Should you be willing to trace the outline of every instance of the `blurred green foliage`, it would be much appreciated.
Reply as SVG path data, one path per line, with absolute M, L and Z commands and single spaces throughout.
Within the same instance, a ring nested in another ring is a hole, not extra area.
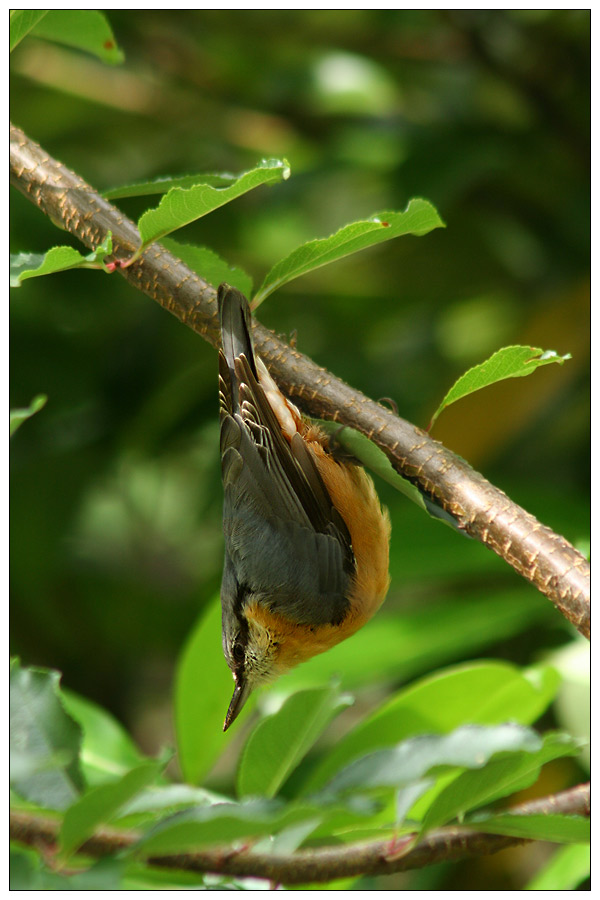
M 423 196 L 435 205 L 448 227 L 421 238 L 403 237 L 320 270 L 281 289 L 260 308 L 260 320 L 279 333 L 297 332 L 297 347 L 371 397 L 393 397 L 402 416 L 424 427 L 455 377 L 505 344 L 529 344 L 573 355 L 570 363 L 480 391 L 446 411 L 432 433 L 545 523 L 579 545 L 587 541 L 589 510 L 589 10 L 161 10 L 111 11 L 109 18 L 126 63 L 115 68 L 69 48 L 27 37 L 12 55 L 12 121 L 100 190 L 155 177 L 206 171 L 244 171 L 263 157 L 286 157 L 293 168 L 289 182 L 259 189 L 186 228 L 178 239 L 209 246 L 260 284 L 268 269 L 297 245 L 382 209 L 403 209 L 410 197 Z M 175 664 L 187 636 L 219 588 L 222 552 L 215 351 L 118 277 L 88 270 L 29 280 L 11 295 L 11 408 L 26 408 L 38 393 L 48 395 L 47 406 L 21 426 L 11 446 L 11 648 L 24 662 L 60 669 L 66 686 L 112 710 L 149 753 L 172 740 L 172 683 Z M 424 647 L 407 666 L 371 667 L 350 718 L 406 678 L 427 673 L 432 664 L 487 656 L 528 664 L 571 639 L 571 631 L 552 607 L 487 550 L 435 522 L 383 482 L 377 485 L 393 524 L 390 595 L 381 614 L 398 623 L 406 643 Z M 534 873 L 482 862 L 405 876 L 385 885 L 427 889 L 515 889 Z M 11 252 L 40 252 L 70 242 L 27 199 L 13 191 Z M 496 632 L 488 615 L 504 595 L 522 599 L 523 615 L 508 615 Z M 459 642 L 449 624 L 454 606 L 472 637 Z M 116 201 L 133 218 L 145 209 L 143 198 Z M 233 784 L 231 763 L 214 776 L 219 784 Z M 567 766 L 548 789 L 558 789 L 574 777 Z M 437 610 L 444 611 L 444 635 L 435 633 Z M 369 660 L 378 655 L 374 631 Z

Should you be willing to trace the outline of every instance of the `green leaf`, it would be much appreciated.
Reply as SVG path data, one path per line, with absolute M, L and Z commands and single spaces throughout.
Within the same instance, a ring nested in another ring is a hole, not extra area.
M 576 844 L 558 849 L 549 862 L 526 886 L 526 890 L 575 890 L 590 874 L 591 861 L 590 856 L 590 845 L 586 844 Z
M 10 287 L 19 287 L 23 281 L 29 278 L 36 277 L 75 268 L 103 268 L 104 258 L 112 252 L 112 239 L 109 232 L 103 242 L 91 253 L 84 256 L 72 247 L 66 246 L 60 246 L 52 248 L 45 254 L 22 253 L 10 256 Z
M 522 673 L 515 667 L 507 663 L 486 662 L 465 664 L 429 676 L 404 689 L 354 728 L 351 732 L 339 741 L 313 772 L 306 784 L 303 793 L 318 789 L 348 762 L 374 749 L 392 745 L 419 733 L 447 733 L 467 722 L 484 725 L 497 725 L 510 719 L 524 725 L 534 722 L 551 702 L 558 687 L 558 677 L 552 668 L 547 667 L 533 668 Z
M 101 194 L 107 199 L 116 199 L 161 194 L 167 193 L 172 188 L 179 188 L 188 189 L 200 184 L 206 184 L 216 188 L 228 187 L 240 176 L 230 173 L 199 173 L 201 174 L 174 177 L 168 176 L 162 177 L 149 181 L 135 183 L 106 190 Z
M 296 689 L 323 683 L 339 675 L 342 688 L 348 690 L 381 680 L 406 680 L 442 664 L 479 653 L 486 646 L 518 632 L 528 625 L 546 620 L 551 612 L 546 601 L 529 588 L 516 588 L 509 591 L 499 591 L 472 598 L 452 597 L 451 601 L 432 601 L 425 606 L 412 609 L 401 617 L 388 615 L 383 611 L 348 641 L 342 642 L 324 654 L 318 655 L 284 676 L 273 689 L 288 693 Z M 437 624 L 432 631 L 431 621 Z
M 590 820 L 588 816 L 555 814 L 513 815 L 506 813 L 494 815 L 473 817 L 463 824 L 477 831 L 559 843 L 576 844 L 590 840 Z
M 192 807 L 210 806 L 216 803 L 227 802 L 228 798 L 202 788 L 194 787 L 190 785 L 177 783 L 178 784 L 153 785 L 143 791 L 121 809 L 118 814 L 119 818 L 135 817 L 150 815 L 154 823 L 160 813 L 174 813 Z
M 468 811 L 530 786 L 537 780 L 542 765 L 554 759 L 579 753 L 579 745 L 574 739 L 562 734 L 547 734 L 537 747 L 523 747 L 524 752 L 501 756 L 482 768 L 464 773 L 450 783 L 433 801 L 426 813 L 422 822 L 421 834 L 461 817 Z
M 288 698 L 278 712 L 259 722 L 247 741 L 241 759 L 238 774 L 237 787 L 239 796 L 260 796 L 273 797 L 289 775 L 302 759 L 335 715 L 352 702 L 347 696 L 341 697 L 337 687 L 328 686 L 299 692 Z
M 65 689 L 62 693 L 64 706 L 69 714 L 81 725 L 83 732 L 83 740 L 81 749 L 80 760 L 87 783 L 91 786 L 96 786 L 119 778 L 146 760 L 123 727 L 113 716 L 96 704 Z
M 91 789 L 67 810 L 60 830 L 59 841 L 63 857 L 68 856 L 89 838 L 97 827 L 111 820 L 121 808 L 139 794 L 143 789 L 156 780 L 164 764 L 155 762 L 147 762 L 130 771 L 117 781 Z
M 474 392 L 504 379 L 529 375 L 539 367 L 553 363 L 562 364 L 571 357 L 570 353 L 560 356 L 554 351 L 544 351 L 539 348 L 523 346 L 509 346 L 499 350 L 484 362 L 471 368 L 459 378 L 445 396 L 442 402 L 434 414 L 428 427 L 428 431 L 445 408 L 460 399 Z
M 47 14 L 50 10 L 10 10 L 10 53 L 20 42 Z
M 329 421 L 319 420 L 318 424 L 323 430 L 357 459 L 367 468 L 398 490 L 424 510 L 428 511 L 423 496 L 416 486 L 396 472 L 386 454 L 363 434 L 347 426 L 340 427 L 339 424 Z
M 123 62 L 124 54 L 117 45 L 113 32 L 106 16 L 97 10 L 76 10 L 52 10 L 34 27 L 32 34 L 36 37 L 71 46 L 94 55 L 107 64 L 115 65 Z
M 251 296 L 253 282 L 251 277 L 241 269 L 230 265 L 213 251 L 207 248 L 186 244 L 181 244 L 168 237 L 162 240 L 163 246 L 180 259 L 206 281 L 217 287 L 222 281 L 227 283 L 241 291 L 247 297 Z
M 225 714 L 233 689 L 232 676 L 223 657 L 221 635 L 221 607 L 218 601 L 211 606 L 192 632 L 178 663 L 175 682 L 175 724 L 180 767 L 186 781 L 198 785 L 234 735 L 235 728 L 223 733 L 222 729 Z M 252 695 L 246 705 L 246 709 L 251 708 L 253 701 Z
M 181 188 L 173 188 L 163 197 L 158 206 L 145 212 L 140 218 L 138 223 L 142 244 L 140 250 L 175 230 L 184 226 L 228 203 L 247 192 L 264 184 L 274 183 L 289 177 L 289 165 L 286 161 L 272 159 L 261 162 L 257 167 L 242 174 L 227 187 L 216 188 L 208 184 L 198 184 L 186 190 Z
M 81 734 L 80 728 L 66 712 L 60 699 L 59 684 L 60 676 L 58 672 L 40 669 L 21 668 L 17 660 L 11 662 L 10 683 L 10 745 L 11 785 L 18 794 L 37 805 L 51 809 L 64 810 L 76 800 L 84 785 L 79 765 Z
M 23 422 L 42 409 L 47 401 L 47 395 L 39 394 L 31 402 L 28 408 L 11 410 L 10 413 L 10 437 L 14 434 Z
M 257 308 L 267 296 L 281 286 L 302 275 L 366 248 L 402 235 L 411 234 L 421 236 L 438 227 L 445 227 L 435 208 L 425 199 L 412 199 L 404 212 L 386 211 L 373 215 L 369 219 L 355 222 L 345 226 L 327 238 L 314 240 L 300 246 L 273 267 L 266 276 L 252 303 L 253 310 Z
M 315 817 L 315 807 L 297 807 L 264 800 L 253 800 L 241 804 L 233 803 L 224 803 L 180 813 L 161 823 L 149 832 L 135 847 L 145 855 L 187 851 L 209 844 L 228 844 L 239 839 L 274 834 L 302 822 L 312 821 Z
M 417 783 L 431 772 L 456 768 L 480 768 L 496 753 L 525 751 L 532 754 L 539 749 L 542 743 L 537 734 L 530 729 L 512 723 L 495 726 L 466 725 L 446 735 L 423 734 L 404 741 L 392 748 L 374 751 L 352 762 L 328 782 L 321 793 L 326 796 L 338 796 L 352 790 L 367 790 L 383 787 L 403 788 Z

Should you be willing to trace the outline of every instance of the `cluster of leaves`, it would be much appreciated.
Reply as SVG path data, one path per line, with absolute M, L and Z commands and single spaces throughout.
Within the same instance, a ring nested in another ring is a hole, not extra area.
M 270 853 L 288 853 L 298 848 L 376 839 L 406 839 L 405 851 L 430 831 L 456 821 L 476 831 L 571 844 L 569 860 L 584 853 L 581 846 L 588 840 L 589 820 L 571 815 L 513 815 L 503 807 L 508 796 L 535 783 L 545 762 L 578 753 L 578 743 L 563 733 L 551 732 L 541 736 L 529 727 L 553 699 L 559 679 L 551 667 L 537 667 L 522 671 L 502 663 L 480 663 L 447 669 L 405 688 L 361 720 L 330 748 L 311 757 L 311 752 L 332 721 L 353 702 L 334 685 L 296 691 L 286 699 L 277 712 L 260 719 L 247 738 L 238 761 L 236 798 L 218 795 L 201 786 L 228 737 L 220 735 L 213 690 L 195 691 L 192 702 L 190 675 L 204 649 L 218 646 L 218 615 L 214 611 L 203 620 L 181 664 L 178 690 L 179 760 L 186 777 L 184 783 L 175 783 L 163 773 L 169 754 L 155 761 L 142 756 L 121 726 L 106 711 L 59 687 L 58 672 L 23 668 L 14 660 L 11 669 L 11 781 L 14 808 L 31 815 L 50 814 L 60 826 L 56 856 L 43 862 L 34 851 L 14 845 L 13 887 L 17 889 L 51 888 L 126 889 L 165 886 L 165 876 L 145 864 L 146 857 L 181 853 L 241 841 Z M 100 826 L 109 824 L 135 836 L 128 849 L 93 864 L 77 851 Z M 214 884 L 214 879 L 172 870 L 167 877 L 172 886 Z M 186 725 L 194 719 L 204 724 L 193 733 Z M 222 887 L 237 885 L 223 878 Z

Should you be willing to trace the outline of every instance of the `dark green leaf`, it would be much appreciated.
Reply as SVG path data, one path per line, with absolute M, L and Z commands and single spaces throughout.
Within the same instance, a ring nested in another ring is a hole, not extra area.
M 350 698 L 341 696 L 337 687 L 328 686 L 299 692 L 288 698 L 278 712 L 259 722 L 247 741 L 241 758 L 237 782 L 238 794 L 242 796 L 260 796 L 273 797 L 289 775 L 302 759 L 334 716 L 351 702 Z
M 199 247 L 187 244 L 181 244 L 168 237 L 161 240 L 164 247 L 180 259 L 206 281 L 216 287 L 222 282 L 226 282 L 239 290 L 247 297 L 251 296 L 253 282 L 251 277 L 238 267 L 231 266 L 213 251 L 204 247 Z
M 82 726 L 83 736 L 80 760 L 87 784 L 94 786 L 118 779 L 130 770 L 144 762 L 145 758 L 136 747 L 132 739 L 122 726 L 108 712 L 92 702 L 66 690 L 62 694 L 64 705 L 68 712 Z
M 16 660 L 11 663 L 10 686 L 10 745 L 11 785 L 16 792 L 26 799 L 48 809 L 64 810 L 76 800 L 84 785 L 79 764 L 81 729 L 66 712 L 61 702 L 59 690 L 60 673 L 41 669 L 23 669 Z
M 129 802 L 151 783 L 155 781 L 163 767 L 163 763 L 149 762 L 141 765 L 127 773 L 117 781 L 91 789 L 67 810 L 62 825 L 59 838 L 62 854 L 68 856 L 91 836 L 96 827 L 109 821 Z
M 438 227 L 445 227 L 435 208 L 428 201 L 421 199 L 412 199 L 404 212 L 386 211 L 375 214 L 366 220 L 358 221 L 345 226 L 328 238 L 313 240 L 297 248 L 269 271 L 253 300 L 253 309 L 257 308 L 267 296 L 283 285 L 300 276 L 366 248 L 402 235 L 412 234 L 421 236 Z
M 486 816 L 475 816 L 463 824 L 471 827 L 475 830 L 487 833 L 499 834 L 536 840 L 576 844 L 590 840 L 590 818 L 585 816 L 553 814 L 523 815 L 512 815 L 508 813 Z
M 253 800 L 242 804 L 225 803 L 178 814 L 158 825 L 139 842 L 136 849 L 146 855 L 186 851 L 209 844 L 230 843 L 241 838 L 274 834 L 294 825 L 311 820 L 315 817 L 315 808 L 286 806 L 268 801 Z
M 554 759 L 570 755 L 576 755 L 579 750 L 578 742 L 563 734 L 549 734 L 544 737 L 543 742 L 538 739 L 538 746 L 522 747 L 523 752 L 514 752 L 509 755 L 503 754 L 482 767 L 463 773 L 450 784 L 436 797 L 426 813 L 422 823 L 421 833 L 436 828 L 464 815 L 468 811 L 530 786 L 537 780 L 542 765 Z
M 420 780 L 434 770 L 461 768 L 480 768 L 496 753 L 525 751 L 532 754 L 541 747 L 541 739 L 530 729 L 511 724 L 492 726 L 465 725 L 446 735 L 420 735 L 402 742 L 393 748 L 374 751 L 352 762 L 330 780 L 325 786 L 322 793 L 327 796 L 337 796 L 350 790 L 386 787 L 402 788 Z

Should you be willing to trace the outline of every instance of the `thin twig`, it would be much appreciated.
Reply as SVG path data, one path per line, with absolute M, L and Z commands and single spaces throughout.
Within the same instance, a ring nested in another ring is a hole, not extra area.
M 555 607 L 588 638 L 590 633 L 589 563 L 568 541 L 545 526 L 511 500 L 465 462 L 421 430 L 350 387 L 255 322 L 254 333 L 258 349 L 278 383 L 309 414 L 353 427 L 365 434 L 386 454 L 395 469 L 419 488 L 421 492 L 454 518 L 460 529 L 489 547 L 551 600 Z M 78 176 L 53 159 L 19 129 L 11 126 L 11 177 L 13 184 L 55 221 L 93 249 L 112 231 L 116 258 L 129 259 L 140 244 L 136 226 Z M 158 244 L 153 244 L 129 267 L 120 271 L 127 280 L 216 346 L 218 342 L 215 289 Z

